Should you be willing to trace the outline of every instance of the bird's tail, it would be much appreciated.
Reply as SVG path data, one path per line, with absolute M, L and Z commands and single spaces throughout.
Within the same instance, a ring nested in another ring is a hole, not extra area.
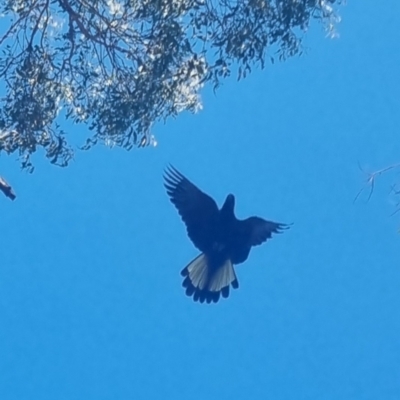
M 229 289 L 231 284 L 235 290 L 239 286 L 232 262 L 228 259 L 222 264 L 216 267 L 212 265 L 205 254 L 201 254 L 193 260 L 182 270 L 181 275 L 185 277 L 183 285 L 186 289 L 186 294 L 189 296 L 193 296 L 194 301 L 207 302 L 207 303 L 216 302 L 219 300 L 221 293 L 224 298 L 229 297 Z

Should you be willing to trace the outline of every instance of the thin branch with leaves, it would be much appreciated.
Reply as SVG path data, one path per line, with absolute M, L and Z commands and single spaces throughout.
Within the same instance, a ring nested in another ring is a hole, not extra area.
M 0 75 L 5 93 L 0 100 L 0 151 L 18 154 L 23 168 L 33 171 L 31 156 L 41 147 L 50 162 L 65 167 L 73 157 L 74 152 L 66 131 L 61 128 L 63 118 L 88 127 L 89 135 L 82 139 L 80 148 L 87 149 L 98 143 L 128 149 L 157 144 L 152 132 L 155 123 L 176 116 L 184 111 L 197 112 L 202 108 L 200 93 L 203 86 L 209 82 L 216 90 L 235 69 L 239 79 L 246 77 L 254 67 L 264 68 L 267 60 L 283 60 L 302 53 L 302 39 L 313 19 L 322 22 L 330 36 L 335 36 L 335 25 L 339 20 L 333 5 L 341 4 L 341 0 L 306 0 L 288 1 L 266 0 L 127 0 L 7 0 L 0 8 L 3 18 L 8 19 L 10 25 L 0 37 Z

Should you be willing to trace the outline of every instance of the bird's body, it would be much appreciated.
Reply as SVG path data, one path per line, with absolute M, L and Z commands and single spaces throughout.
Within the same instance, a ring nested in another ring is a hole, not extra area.
M 233 265 L 243 263 L 248 257 L 252 246 L 258 245 L 270 238 L 273 233 L 279 233 L 284 229 L 288 228 L 288 225 L 264 220 L 258 217 L 251 217 L 244 220 L 238 220 L 234 214 L 235 197 L 230 193 L 220 210 L 213 199 L 201 191 L 192 183 L 174 168 L 170 166 L 165 175 L 165 186 L 172 202 L 176 207 L 186 225 L 189 238 L 202 253 L 184 268 L 181 273 L 185 278 L 182 285 L 186 288 L 186 294 L 193 297 L 195 301 L 218 302 L 221 293 L 223 297 L 229 297 L 229 287 L 238 288 L 238 283 Z

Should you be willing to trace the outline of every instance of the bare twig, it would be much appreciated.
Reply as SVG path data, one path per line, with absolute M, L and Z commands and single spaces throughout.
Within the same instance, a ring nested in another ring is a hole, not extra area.
M 358 164 L 360 170 L 368 176 L 365 186 L 362 188 L 360 190 L 357 194 L 353 202 L 356 202 L 358 198 L 364 190 L 368 187 L 370 188 L 368 197 L 367 201 L 369 201 L 371 197 L 374 190 L 376 178 L 380 176 L 384 173 L 386 172 L 394 169 L 400 167 L 400 163 L 394 164 L 377 171 L 373 172 L 374 173 L 366 172 L 361 166 L 359 162 Z M 394 192 L 397 194 L 400 192 L 396 191 Z M 393 186 L 392 189 L 393 191 Z

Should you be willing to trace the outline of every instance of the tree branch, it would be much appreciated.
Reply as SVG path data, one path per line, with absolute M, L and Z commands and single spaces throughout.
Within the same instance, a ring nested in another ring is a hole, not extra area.
M 384 168 L 371 173 L 366 171 L 362 168 L 360 164 L 359 165 L 360 170 L 368 176 L 366 183 L 363 188 L 361 188 L 359 192 L 357 194 L 353 202 L 356 202 L 359 197 L 364 190 L 369 187 L 370 188 L 368 197 L 367 201 L 369 201 L 374 191 L 376 178 L 389 171 L 400 167 L 400 163 L 395 163 L 397 164 L 394 164 Z M 392 191 L 396 194 L 400 194 L 400 191 L 396 190 L 392 185 Z M 399 211 L 400 210 L 396 210 L 395 213 Z
M 4 194 L 4 195 L 12 200 L 15 200 L 16 196 L 11 186 L 0 176 L 0 189 Z

